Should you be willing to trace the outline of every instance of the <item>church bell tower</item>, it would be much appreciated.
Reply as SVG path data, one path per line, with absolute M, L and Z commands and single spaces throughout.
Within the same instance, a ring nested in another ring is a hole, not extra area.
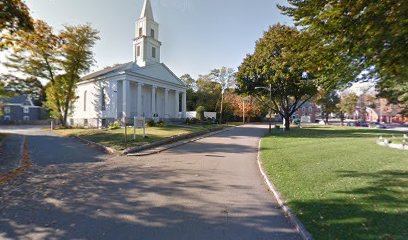
M 158 40 L 159 36 L 159 24 L 154 21 L 153 13 L 150 0 L 145 0 L 140 18 L 136 21 L 136 35 L 133 44 L 133 48 L 134 60 L 138 66 L 143 67 L 147 65 L 156 63 L 160 63 L 160 52 L 161 42 Z

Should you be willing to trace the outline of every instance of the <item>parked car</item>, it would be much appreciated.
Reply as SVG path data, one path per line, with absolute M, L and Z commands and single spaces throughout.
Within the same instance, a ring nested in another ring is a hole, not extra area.
M 362 122 L 358 121 L 355 125 L 355 126 L 360 127 L 369 127 L 369 124 L 366 122 Z
M 380 123 L 376 123 L 376 128 L 381 129 L 385 129 L 388 127 L 384 124 Z

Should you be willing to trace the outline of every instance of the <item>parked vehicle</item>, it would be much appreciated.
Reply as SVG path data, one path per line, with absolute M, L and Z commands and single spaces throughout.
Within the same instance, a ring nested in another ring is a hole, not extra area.
M 355 126 L 360 127 L 369 127 L 369 124 L 367 122 L 363 122 L 359 121 L 355 124 Z

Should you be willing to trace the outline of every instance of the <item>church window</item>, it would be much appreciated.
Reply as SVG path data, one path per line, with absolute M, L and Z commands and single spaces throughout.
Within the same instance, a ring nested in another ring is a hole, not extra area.
M 152 57 L 155 58 L 156 58 L 156 48 L 154 47 L 152 47 Z
M 143 29 L 141 28 L 139 28 L 139 37 L 141 37 L 143 33 Z
M 105 92 L 105 88 L 102 88 L 101 93 L 101 107 L 102 111 L 105 111 L 106 109 L 106 99 Z
M 87 91 L 85 91 L 84 94 L 84 101 L 83 110 L 86 111 L 87 105 Z
M 151 37 L 154 38 L 155 38 L 155 33 L 154 29 L 151 29 Z
M 140 46 L 137 46 L 137 55 L 139 58 L 140 54 Z

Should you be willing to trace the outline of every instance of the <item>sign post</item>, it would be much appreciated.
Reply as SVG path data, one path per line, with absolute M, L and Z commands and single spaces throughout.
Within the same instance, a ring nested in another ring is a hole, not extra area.
M 136 128 L 143 128 L 143 138 L 145 138 L 145 118 L 143 117 L 135 117 L 134 120 L 134 138 L 136 141 Z

